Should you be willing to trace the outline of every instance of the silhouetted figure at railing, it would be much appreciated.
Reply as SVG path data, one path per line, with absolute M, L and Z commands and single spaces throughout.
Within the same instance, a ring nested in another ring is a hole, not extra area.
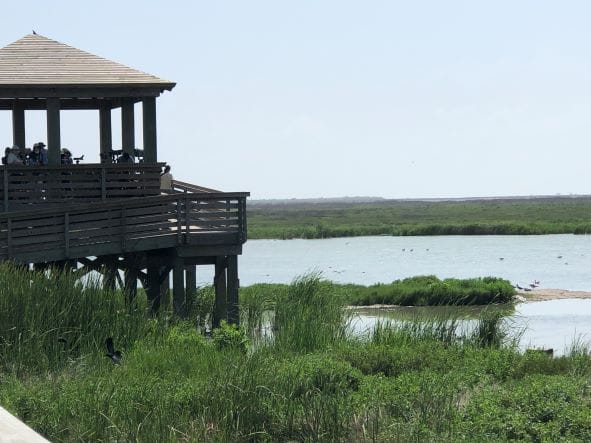
M 171 173 L 170 172 L 171 167 L 168 165 L 166 165 L 163 172 L 160 176 L 160 188 L 164 190 L 172 190 L 172 185 L 173 177 Z

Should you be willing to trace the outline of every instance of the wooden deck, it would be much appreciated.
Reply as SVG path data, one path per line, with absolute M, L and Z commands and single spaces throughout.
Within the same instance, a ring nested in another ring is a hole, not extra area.
M 27 263 L 54 261 L 90 256 L 144 251 L 182 245 L 206 245 L 241 244 L 246 241 L 245 193 L 228 193 L 203 195 L 184 193 L 169 195 L 126 199 L 121 201 L 63 205 L 50 209 L 7 212 L 0 214 L 0 260 L 10 259 Z
M 160 190 L 147 185 L 152 181 L 151 167 L 137 168 L 143 171 L 133 176 L 136 187 L 146 194 L 140 197 L 118 198 L 108 199 L 114 191 L 111 184 L 122 175 L 123 168 L 102 167 L 98 168 L 85 168 L 76 175 L 77 185 L 60 183 L 47 188 L 47 199 L 34 204 L 35 199 L 40 199 L 38 189 L 34 195 L 32 191 L 16 201 L 13 197 L 19 192 L 4 188 L 5 202 L 8 194 L 8 207 L 12 209 L 0 214 L 0 261 L 9 259 L 25 263 L 50 262 L 92 256 L 137 252 L 188 245 L 199 246 L 242 245 L 246 240 L 246 198 L 249 193 L 224 193 L 180 182 L 175 183 L 176 189 L 167 194 L 161 194 Z M 92 197 L 87 193 L 79 200 L 75 197 L 52 201 L 51 195 L 59 195 L 56 188 L 68 195 L 70 191 L 64 186 L 79 186 L 81 178 L 89 171 L 88 183 L 94 184 Z M 15 177 L 14 172 L 8 167 L 8 175 L 4 169 L 5 176 Z

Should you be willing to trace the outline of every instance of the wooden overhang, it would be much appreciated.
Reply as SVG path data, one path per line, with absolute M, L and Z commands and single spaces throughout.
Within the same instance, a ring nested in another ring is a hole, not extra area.
M 0 49 L 0 109 L 7 110 L 14 109 L 14 101 L 18 99 L 19 107 L 32 110 L 46 108 L 46 98 L 60 98 L 60 109 L 98 109 L 107 101 L 112 109 L 121 106 L 123 102 L 138 102 L 147 97 L 157 97 L 165 90 L 170 91 L 176 85 L 174 83 L 72 47 L 37 34 L 30 34 Z

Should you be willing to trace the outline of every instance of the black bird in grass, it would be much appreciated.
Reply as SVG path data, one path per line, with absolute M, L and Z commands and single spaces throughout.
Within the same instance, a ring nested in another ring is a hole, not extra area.
M 120 351 L 119 350 L 115 350 L 113 341 L 112 337 L 108 337 L 105 341 L 106 349 L 107 347 L 107 352 L 106 356 L 108 356 L 115 364 L 119 364 L 121 363 L 122 355 Z

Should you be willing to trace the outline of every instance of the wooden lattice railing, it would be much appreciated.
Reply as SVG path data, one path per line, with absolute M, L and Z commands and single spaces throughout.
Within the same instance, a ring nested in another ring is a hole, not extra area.
M 68 203 L 55 207 L 4 212 L 0 214 L 0 260 L 12 259 L 24 262 L 37 262 L 147 250 L 185 244 L 213 245 L 226 244 L 243 244 L 246 240 L 246 198 L 249 193 L 197 193 L 185 192 L 172 194 L 86 203 Z
M 12 165 L 0 167 L 0 196 L 3 210 L 8 211 L 22 208 L 28 205 L 50 205 L 56 203 L 62 204 L 68 201 L 88 202 L 93 201 L 104 201 L 117 198 L 139 197 L 156 195 L 160 194 L 160 173 L 164 163 L 143 164 L 92 164 L 60 166 L 21 166 Z

